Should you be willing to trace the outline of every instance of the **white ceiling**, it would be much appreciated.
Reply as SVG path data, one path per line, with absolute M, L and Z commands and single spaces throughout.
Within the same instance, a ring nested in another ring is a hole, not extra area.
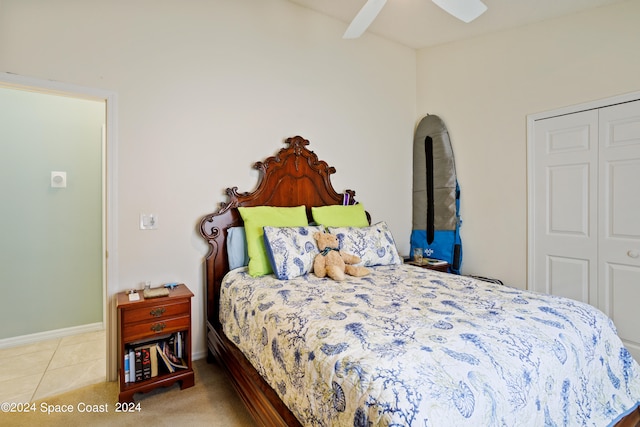
M 367 31 L 416 49 L 472 37 L 579 12 L 588 9 L 622 2 L 627 0 L 482 0 L 488 7 L 487 11 L 473 22 L 466 24 L 443 11 L 430 0 L 389 0 Z M 347 26 L 367 0 L 288 0 L 344 22 L 346 31 Z M 354 40 L 345 40 L 346 43 Z

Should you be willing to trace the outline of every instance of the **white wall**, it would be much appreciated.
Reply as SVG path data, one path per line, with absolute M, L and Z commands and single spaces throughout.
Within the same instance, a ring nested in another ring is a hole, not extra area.
M 375 220 L 388 221 L 402 253 L 407 253 L 411 219 L 411 144 L 416 120 L 428 113 L 440 115 L 448 125 L 452 137 L 462 194 L 464 272 L 491 275 L 523 288 L 526 284 L 526 114 L 640 90 L 640 57 L 638 53 L 640 4 L 637 0 L 539 24 L 417 52 L 367 34 L 359 40 L 341 40 L 346 25 L 283 0 L 156 1 L 152 0 L 0 0 L 0 71 L 114 91 L 118 94 L 119 266 L 116 292 L 135 286 L 142 280 L 186 282 L 194 292 L 195 351 L 204 352 L 204 289 L 201 263 L 207 249 L 195 229 L 201 216 L 215 209 L 224 198 L 224 187 L 237 185 L 241 191 L 252 190 L 258 177 L 250 165 L 278 151 L 284 138 L 298 134 L 308 138 L 319 157 L 338 169 L 332 180 L 337 190 L 354 189 Z M 154 232 L 138 230 L 138 215 L 142 212 L 158 213 L 160 228 Z
M 195 294 L 193 305 L 194 348 L 201 356 L 205 350 L 203 260 L 207 248 L 196 230 L 200 217 L 218 208 L 227 186 L 238 186 L 240 191 L 252 191 L 258 178 L 252 163 L 276 153 L 285 138 L 299 134 L 311 141 L 310 148 L 337 170 L 332 179 L 337 192 L 352 188 L 376 221 L 387 220 L 403 253 L 408 253 L 410 227 L 412 131 L 415 115 L 416 60 L 415 51 L 373 36 L 347 41 L 340 38 L 347 25 L 283 0 L 109 0 L 0 0 L 0 71 L 102 89 L 118 93 L 118 236 L 119 268 L 116 289 L 109 289 L 110 294 L 135 286 L 144 279 L 156 284 L 169 281 L 186 282 Z M 155 231 L 138 230 L 139 213 L 157 213 L 160 227 Z
M 526 117 L 530 114 L 640 90 L 640 56 L 638 48 L 640 40 L 640 1 L 632 1 L 469 40 L 418 51 L 418 117 L 430 113 L 440 115 L 447 125 L 451 135 L 461 189 L 461 211 L 464 223 L 461 232 L 464 250 L 463 272 L 497 277 L 508 283 L 522 288 L 526 286 L 527 248 Z

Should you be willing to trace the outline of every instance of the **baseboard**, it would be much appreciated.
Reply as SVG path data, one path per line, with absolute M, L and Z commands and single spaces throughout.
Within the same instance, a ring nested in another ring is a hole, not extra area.
M 39 342 L 47 340 L 60 338 L 79 334 L 89 332 L 99 331 L 105 329 L 102 321 L 97 323 L 89 324 L 54 330 L 41 332 L 32 334 L 0 339 L 0 349 L 2 349 Z
M 192 355 L 192 361 L 203 359 L 206 357 L 207 357 L 207 350 L 203 350 L 205 351 L 201 351 L 193 352 Z

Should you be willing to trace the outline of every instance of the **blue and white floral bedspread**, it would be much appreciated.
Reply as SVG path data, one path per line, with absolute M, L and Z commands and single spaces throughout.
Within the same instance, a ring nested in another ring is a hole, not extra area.
M 337 282 L 308 275 L 284 282 L 271 276 L 255 279 L 239 269 L 228 274 L 221 289 L 221 317 L 225 332 L 269 382 L 304 426 L 565 426 L 610 426 L 640 402 L 640 368 L 621 343 L 609 318 L 589 305 L 563 298 L 529 292 L 406 265 L 374 267 L 370 276 Z

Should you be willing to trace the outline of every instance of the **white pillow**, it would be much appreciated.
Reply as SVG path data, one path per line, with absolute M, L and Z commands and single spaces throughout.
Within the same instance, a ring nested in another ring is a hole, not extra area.
M 316 241 L 312 235 L 316 232 L 322 232 L 322 226 L 278 227 L 263 226 L 264 236 L 264 241 L 267 254 L 272 269 L 277 279 L 286 280 L 309 273 L 313 266 L 313 262 L 315 257 L 319 252 Z
M 340 243 L 340 250 L 360 257 L 362 261 L 359 265 L 369 266 L 402 264 L 402 260 L 399 255 L 392 235 L 385 222 L 380 222 L 368 227 L 328 227 L 329 232 L 337 236 Z

